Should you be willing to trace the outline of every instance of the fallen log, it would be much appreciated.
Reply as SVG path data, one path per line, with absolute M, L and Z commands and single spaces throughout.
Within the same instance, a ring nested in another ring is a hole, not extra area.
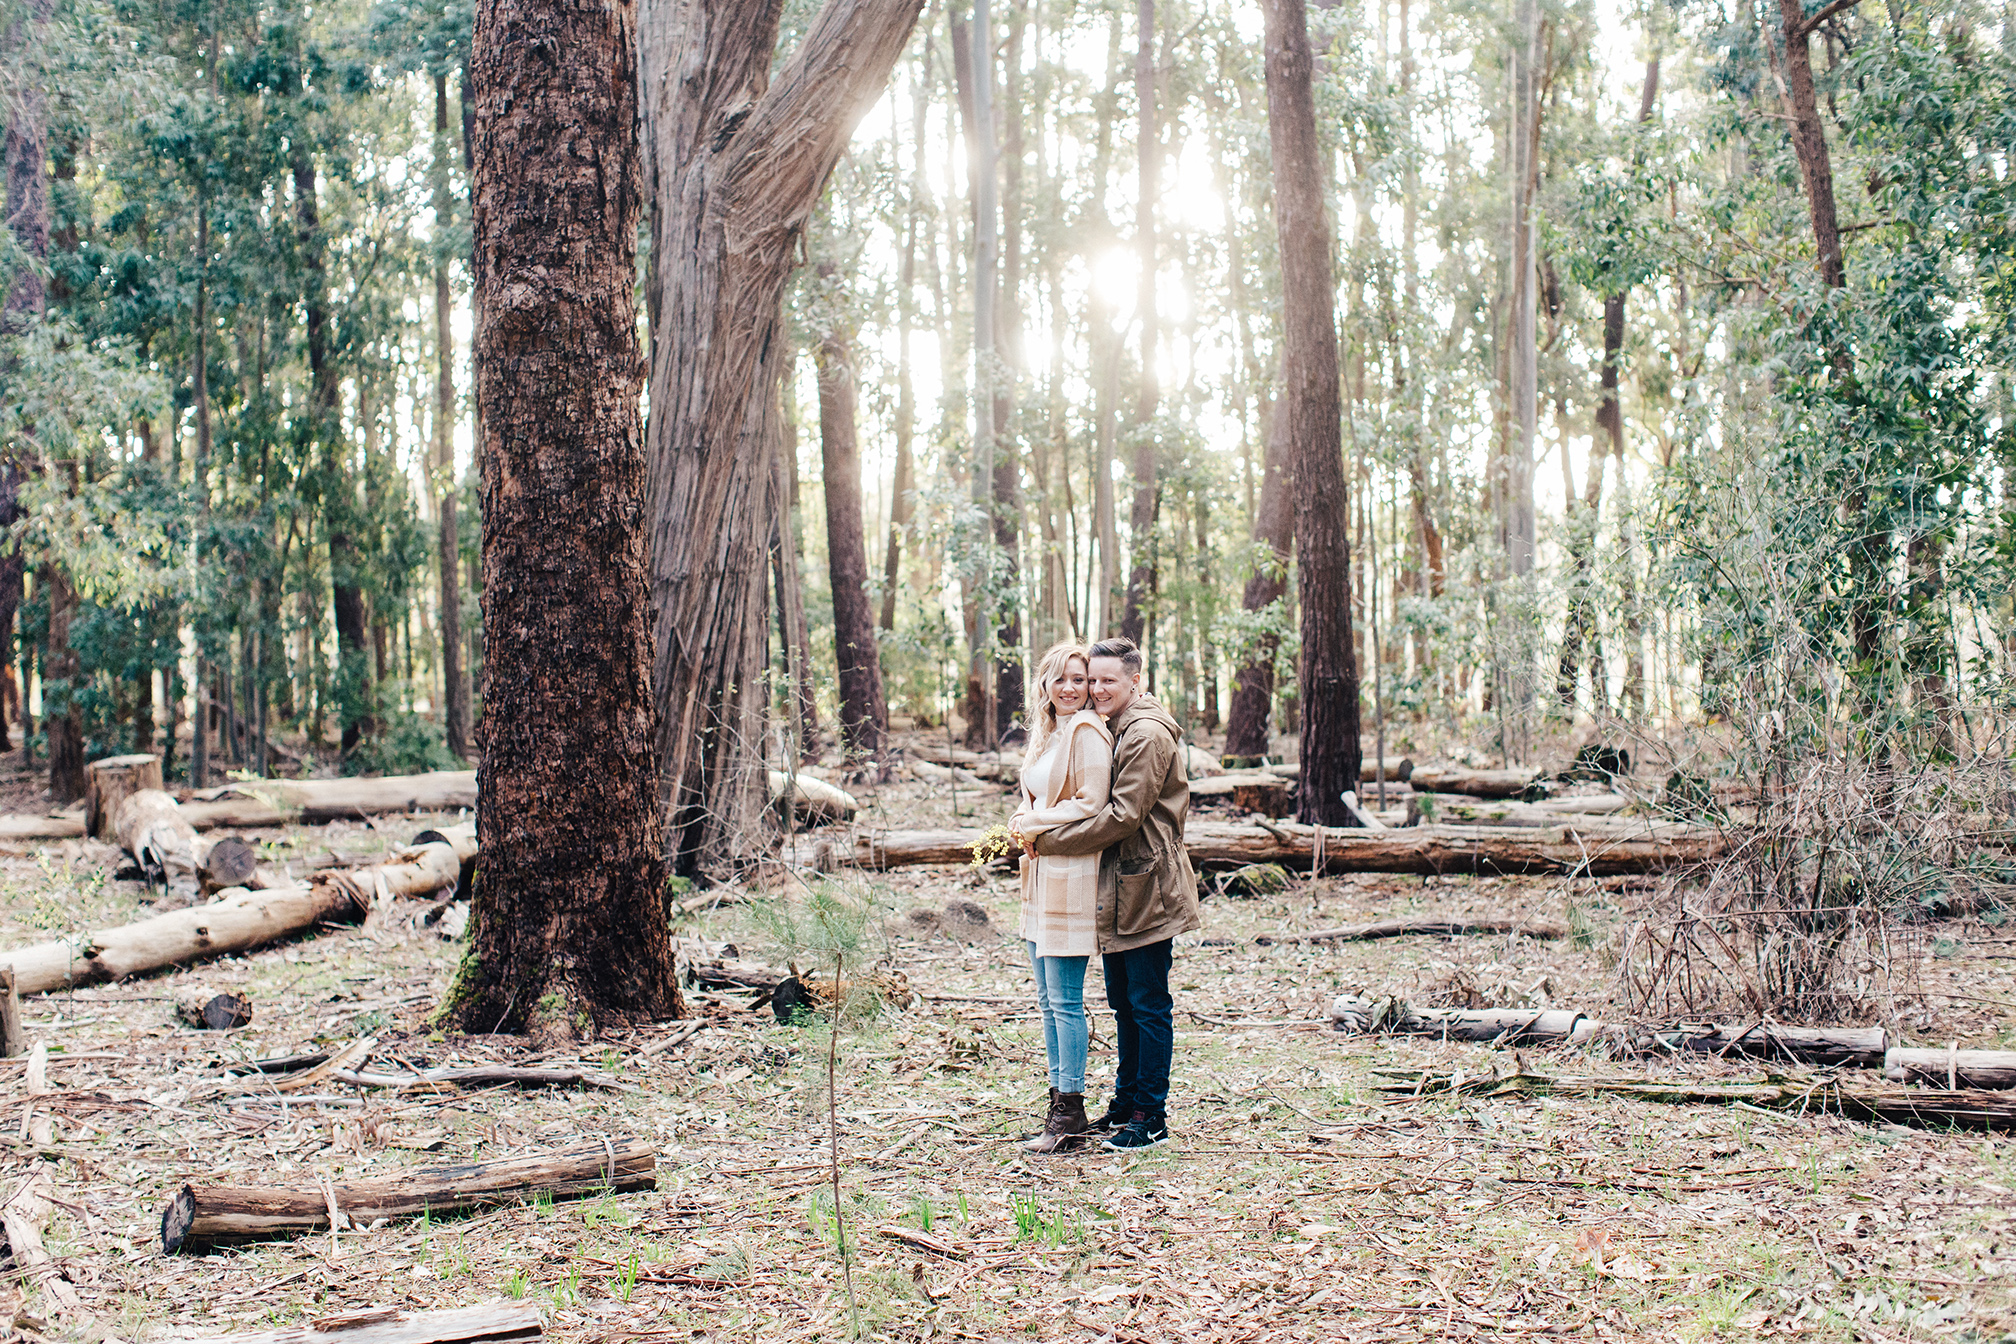
M 1254 940 L 1260 946 L 1326 942 L 1365 941 L 1412 935 L 1448 937 L 1476 934 L 1514 934 L 1541 939 L 1559 939 L 1568 935 L 1566 930 L 1554 924 L 1533 920 L 1485 917 L 1442 919 L 1428 918 L 1383 921 L 1325 929 L 1302 934 L 1261 935 Z
M 770 798 L 773 805 L 780 803 L 788 790 L 792 790 L 794 816 L 800 821 L 821 824 L 852 820 L 860 805 L 851 794 L 827 782 L 806 774 L 788 775 L 784 771 L 770 770 L 769 775 Z
M 2007 1090 L 2016 1088 L 2016 1051 L 1903 1048 L 1889 1049 L 1881 1062 L 1887 1080 L 1951 1089 Z
M 290 815 L 305 825 L 400 812 L 448 812 L 474 808 L 476 800 L 476 771 L 438 771 L 421 775 L 304 780 L 270 779 L 242 781 L 194 793 L 193 803 L 236 801 L 255 803 L 267 815 Z
M 84 818 L 80 815 L 0 814 L 0 841 L 81 838 L 86 834 Z
M 1389 756 L 1376 761 L 1369 757 L 1361 759 L 1360 783 L 1378 783 L 1382 776 L 1389 785 L 1409 782 L 1416 768 L 1412 758 Z M 1289 778 L 1299 778 L 1300 766 L 1295 761 L 1265 765 L 1262 770 Z
M 584 1068 L 483 1065 L 466 1067 L 443 1067 L 412 1072 L 390 1073 L 339 1068 L 330 1071 L 329 1078 L 353 1086 L 409 1091 L 451 1091 L 464 1088 L 507 1086 L 529 1088 L 586 1086 L 616 1089 L 624 1086 L 619 1081 Z
M 1605 1023 L 1572 1010 L 1519 1008 L 1419 1008 L 1396 998 L 1345 995 L 1334 1000 L 1330 1013 L 1335 1030 L 1363 1033 L 1390 1032 L 1505 1045 L 1590 1045 L 1601 1039 L 1620 1046 L 1623 1053 L 1644 1056 L 1684 1052 L 1788 1061 L 1822 1067 L 1882 1067 L 1888 1041 L 1883 1028 L 1799 1028 L 1773 1024 L 1641 1026 Z
M 1646 822 L 1620 834 L 1617 827 L 1570 820 L 1546 829 L 1422 826 L 1382 831 L 1322 828 L 1323 872 L 1379 872 L 1426 874 L 1473 873 L 1559 873 L 1597 876 L 1658 871 L 1712 860 L 1730 841 L 1715 829 Z M 872 870 L 922 865 L 970 863 L 980 829 L 869 832 L 801 838 L 786 854 L 791 863 L 811 867 L 822 845 L 833 860 Z M 1283 821 L 1262 826 L 1193 818 L 1185 831 L 1186 846 L 1194 864 L 1233 868 L 1259 863 L 1280 863 L 1298 873 L 1310 870 L 1319 829 Z
M 1857 1084 L 1826 1073 L 1810 1077 L 1774 1077 L 1738 1082 L 1627 1080 L 1526 1074 L 1470 1076 L 1460 1071 L 1448 1074 L 1417 1070 L 1374 1069 L 1387 1080 L 1376 1085 L 1383 1092 L 1405 1094 L 1406 1098 L 1539 1096 L 1578 1097 L 1612 1096 L 1641 1101 L 1686 1104 L 1738 1104 L 1805 1115 L 1830 1113 L 1864 1121 L 1937 1128 L 1958 1127 L 2002 1131 L 2016 1129 L 2016 1095 L 1982 1090 L 1921 1090 L 1898 1086 Z
M 314 1318 L 307 1326 L 190 1340 L 187 1344 L 479 1344 L 513 1344 L 544 1339 L 539 1308 L 531 1303 L 501 1303 L 431 1312 L 408 1312 L 395 1308 L 367 1309 Z
M 655 1188 L 655 1151 L 649 1144 L 623 1138 L 566 1150 L 448 1167 L 407 1170 L 393 1176 L 301 1189 L 267 1186 L 229 1186 L 191 1181 L 178 1191 L 162 1214 L 162 1249 L 167 1255 L 329 1229 L 332 1206 L 349 1224 L 366 1225 L 382 1219 L 444 1214 L 509 1203 L 543 1193 L 558 1198 Z
M 354 870 L 317 872 L 304 884 L 265 891 L 229 888 L 207 904 L 181 909 L 132 924 L 90 932 L 0 954 L 0 965 L 12 961 L 19 993 L 39 993 L 58 988 L 107 981 L 254 948 L 310 930 L 325 922 L 354 923 L 391 898 L 425 895 L 454 887 L 461 868 L 452 844 L 435 842 L 406 849 L 384 863 Z
M 1416 791 L 1461 794 L 1490 798 L 1509 798 L 1519 796 L 1535 783 L 1538 772 L 1527 770 L 1482 770 L 1443 765 L 1419 765 L 1412 770 L 1409 782 Z
M 1591 827 L 1614 826 L 1632 827 L 1634 823 L 1626 819 L 1613 819 L 1611 815 L 1628 807 L 1631 801 L 1615 794 L 1604 798 L 1560 800 L 1564 803 L 1584 804 L 1572 807 L 1554 803 L 1526 803 L 1508 800 L 1484 800 L 1458 794 L 1415 793 L 1408 800 L 1408 825 L 1428 823 L 1539 829 L 1567 824 L 1580 824 Z

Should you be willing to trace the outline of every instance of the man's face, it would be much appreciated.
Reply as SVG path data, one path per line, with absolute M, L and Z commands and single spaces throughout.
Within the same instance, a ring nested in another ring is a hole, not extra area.
M 1109 718 L 1123 711 L 1132 704 L 1138 692 L 1141 674 L 1128 672 L 1122 660 L 1117 657 L 1094 656 L 1090 661 L 1090 684 L 1093 709 L 1100 715 Z

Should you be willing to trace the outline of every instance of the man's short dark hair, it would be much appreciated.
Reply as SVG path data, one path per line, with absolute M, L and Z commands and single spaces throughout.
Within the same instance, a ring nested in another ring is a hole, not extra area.
M 1143 657 L 1139 647 L 1130 639 L 1122 636 L 1102 640 L 1091 645 L 1088 651 L 1090 658 L 1118 658 L 1126 671 L 1133 674 L 1139 674 L 1143 667 Z

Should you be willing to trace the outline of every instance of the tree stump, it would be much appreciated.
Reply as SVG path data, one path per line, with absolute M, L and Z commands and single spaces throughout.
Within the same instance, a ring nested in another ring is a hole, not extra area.
M 163 776 L 160 756 L 152 754 L 136 754 L 101 759 L 86 766 L 86 834 L 101 840 L 116 843 L 115 814 L 119 803 L 138 791 L 163 789 Z
M 1292 810 L 1290 781 L 1283 779 L 1263 782 L 1258 780 L 1240 784 L 1232 790 L 1233 805 L 1246 811 L 1269 817 L 1288 816 Z
M 19 993 L 12 963 L 0 967 L 0 1056 L 14 1057 L 27 1053 L 27 1045 L 20 1021 Z

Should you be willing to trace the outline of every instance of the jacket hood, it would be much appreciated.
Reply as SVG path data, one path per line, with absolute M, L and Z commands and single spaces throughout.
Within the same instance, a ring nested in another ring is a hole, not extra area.
M 1180 741 L 1182 735 L 1180 727 L 1169 712 L 1149 694 L 1141 693 L 1128 708 L 1108 723 L 1116 735 L 1137 719 L 1145 718 L 1160 725 L 1168 731 L 1172 738 Z

